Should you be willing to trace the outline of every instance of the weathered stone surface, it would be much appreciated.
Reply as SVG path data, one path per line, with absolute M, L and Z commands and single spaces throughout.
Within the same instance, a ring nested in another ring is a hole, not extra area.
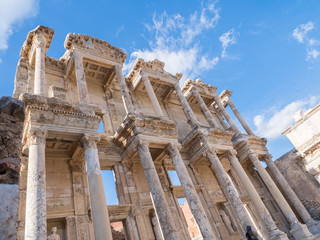
M 19 188 L 17 184 L 12 185 L 4 184 L 0 184 L 1 207 L 0 208 L 0 240 L 15 240 L 16 238 L 18 223 L 17 225 L 18 210 L 19 192 Z
M 68 33 L 65 42 L 66 52 L 59 60 L 46 55 L 55 31 L 47 27 L 39 26 L 29 33 L 22 49 L 16 74 L 14 96 L 22 101 L 0 98 L 0 183 L 17 183 L 20 175 L 19 191 L 14 184 L 6 194 L 11 194 L 14 202 L 19 198 L 19 206 L 7 211 L 0 220 L 16 227 L 18 239 L 58 239 L 62 240 L 125 239 L 133 240 L 144 239 L 168 240 L 173 239 L 225 239 L 236 240 L 245 238 L 246 225 L 252 225 L 252 229 L 262 238 L 273 240 L 287 240 L 289 231 L 296 239 L 311 236 L 307 229 L 312 227 L 312 233 L 317 234 L 318 228 L 316 221 L 311 224 L 305 211 L 293 211 L 280 191 L 274 191 L 271 178 L 260 163 L 261 157 L 267 155 L 266 139 L 255 136 L 231 100 L 231 91 L 224 91 L 218 96 L 216 87 L 205 83 L 200 78 L 195 81 L 189 79 L 181 89 L 179 81 L 183 75 L 179 73 L 174 75 L 165 71 L 165 64 L 157 59 L 148 62 L 138 58 L 125 78 L 122 73 L 123 64 L 126 58 L 124 51 L 96 38 L 81 34 Z M 102 179 L 101 170 L 113 170 L 119 206 L 107 206 Z M 230 106 L 247 133 L 241 133 L 225 106 Z M 190 212 L 182 211 L 178 198 L 186 198 L 190 208 Z M 176 171 L 181 184 L 174 185 L 169 171 Z M 14 235 L 4 230 L 0 229 L 0 236 L 10 239 Z M 250 160 L 250 155 L 255 154 L 255 170 Z M 298 222 L 301 217 L 308 222 L 307 227 Z M 105 131 L 98 134 L 99 124 L 100 128 Z M 312 204 L 301 201 L 310 208 Z

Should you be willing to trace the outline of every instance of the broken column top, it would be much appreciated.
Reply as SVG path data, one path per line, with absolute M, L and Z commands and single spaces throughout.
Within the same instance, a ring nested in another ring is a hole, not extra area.
M 55 31 L 52 29 L 51 28 L 40 25 L 36 27 L 36 28 L 29 32 L 25 41 L 23 44 L 20 54 L 21 57 L 26 59 L 29 60 L 30 56 L 31 53 L 32 55 L 32 51 L 31 51 L 34 40 L 35 35 L 42 34 L 43 34 L 46 39 L 46 51 L 47 51 L 51 44 L 52 39 Z
M 189 79 L 185 82 L 182 88 L 182 92 L 188 95 L 189 92 L 191 92 L 192 88 L 196 88 L 201 96 L 208 97 L 206 98 L 211 98 L 215 95 L 217 88 L 217 87 L 205 83 L 204 84 L 200 78 L 196 80 Z

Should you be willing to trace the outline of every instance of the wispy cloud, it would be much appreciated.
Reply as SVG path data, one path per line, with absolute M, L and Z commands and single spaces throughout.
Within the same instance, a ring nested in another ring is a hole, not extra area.
M 320 96 L 313 96 L 307 99 L 301 99 L 293 102 L 280 109 L 276 109 L 275 106 L 265 113 L 254 117 L 254 123 L 256 127 L 256 133 L 260 136 L 266 137 L 270 139 L 275 139 L 281 136 L 281 133 L 294 123 L 294 116 L 300 109 L 305 111 L 313 107 L 319 102 Z
M 156 58 L 166 63 L 165 68 L 168 72 L 175 73 L 180 72 L 184 74 L 184 80 L 188 77 L 192 78 L 203 71 L 212 69 L 219 61 L 219 56 L 210 56 L 204 53 L 199 36 L 208 30 L 215 28 L 220 17 L 218 8 L 216 8 L 216 1 L 212 1 L 206 4 L 203 4 L 200 11 L 196 11 L 188 17 L 186 18 L 179 14 L 169 15 L 165 12 L 159 15 L 154 14 L 152 24 L 146 24 L 147 32 L 152 36 L 148 43 L 148 48 L 144 49 L 138 49 L 131 53 L 128 64 L 125 64 L 124 71 L 128 71 L 136 58 L 142 58 L 148 61 Z
M 120 32 L 124 31 L 125 28 L 124 25 L 121 25 L 117 30 L 115 34 L 116 38 L 118 38 L 118 36 L 120 33 Z
M 307 52 L 307 56 L 306 60 L 308 60 L 317 59 L 320 54 L 320 53 L 315 47 L 319 45 L 319 41 L 317 39 L 311 38 L 308 36 L 310 31 L 312 31 L 315 27 L 313 22 L 309 21 L 309 22 L 305 24 L 301 24 L 293 30 L 292 37 L 296 39 L 299 43 L 304 43 L 306 47 Z
M 8 44 L 10 36 L 11 36 L 19 23 L 23 20 L 27 18 L 33 17 L 37 15 L 39 2 L 38 0 L 1 0 L 0 3 L 0 50 L 4 51 L 8 48 Z
M 227 55 L 226 51 L 228 47 L 232 45 L 237 43 L 236 40 L 236 33 L 234 29 L 232 29 L 230 30 L 219 37 L 220 42 L 221 40 L 223 50 L 222 51 L 221 57 L 223 58 L 227 57 Z

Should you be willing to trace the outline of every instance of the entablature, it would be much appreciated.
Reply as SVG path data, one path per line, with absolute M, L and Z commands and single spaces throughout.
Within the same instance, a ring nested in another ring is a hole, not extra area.
M 57 98 L 51 98 L 25 93 L 20 96 L 20 99 L 26 103 L 26 119 L 24 124 L 23 143 L 26 144 L 28 131 L 32 128 L 40 128 L 52 133 L 65 133 L 71 136 L 76 135 L 81 135 L 85 133 L 97 133 L 97 132 L 101 118 L 95 114 L 94 108 L 86 105 L 74 105 Z

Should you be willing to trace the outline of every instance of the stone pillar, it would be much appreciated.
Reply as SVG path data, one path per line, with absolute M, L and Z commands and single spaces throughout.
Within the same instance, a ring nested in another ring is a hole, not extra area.
M 46 46 L 46 39 L 44 35 L 40 33 L 39 33 L 35 35 L 35 62 L 34 83 L 34 94 L 39 95 L 45 95 L 45 66 Z
M 243 118 L 241 114 L 239 112 L 235 107 L 231 99 L 229 98 L 228 102 L 227 100 L 227 105 L 229 105 L 233 112 L 234 113 L 241 124 L 246 131 L 248 135 L 254 135 L 254 134 L 246 122 Z
M 123 101 L 127 114 L 131 114 L 134 113 L 134 108 L 132 102 L 131 95 L 130 97 L 129 91 L 126 84 L 125 79 L 123 76 L 122 71 L 122 67 L 118 65 L 114 66 L 114 67 L 116 78 L 117 79 L 119 84 L 122 97 Z
M 240 132 L 236 125 L 235 124 L 231 117 L 227 111 L 224 107 L 216 93 L 215 92 L 214 99 L 214 100 L 218 106 L 218 109 L 223 112 L 222 113 L 226 119 L 229 124 L 231 128 L 234 132 Z
M 232 205 L 239 219 L 243 229 L 246 229 L 246 226 L 250 225 L 252 228 L 254 225 L 249 216 L 242 202 L 236 189 L 232 183 L 231 180 L 228 175 L 220 161 L 215 151 L 208 150 L 206 154 L 206 155 L 210 161 L 213 167 L 217 177 L 224 190 L 225 194 L 226 194 L 229 201 Z
M 161 107 L 156 96 L 153 88 L 148 77 L 147 77 L 145 73 L 141 72 L 140 73 L 142 80 L 143 81 L 148 95 L 153 107 L 155 114 L 160 117 L 163 117 L 164 115 L 162 111 Z
M 106 133 L 111 135 L 115 134 L 114 133 L 113 125 L 110 112 L 109 108 L 107 109 L 103 109 L 102 112 L 103 129 L 104 133 Z
M 167 240 L 178 240 L 178 235 L 176 231 L 173 219 L 171 215 L 169 207 L 166 201 L 166 198 L 164 193 L 156 170 L 149 149 L 147 142 L 140 141 L 138 145 L 138 150 L 140 158 L 145 175 L 151 194 L 153 201 L 159 220 L 164 238 Z
M 294 213 L 276 185 L 261 163 L 257 155 L 257 154 L 250 150 L 249 150 L 248 154 L 251 161 L 255 167 L 259 174 L 261 178 L 267 187 L 274 199 L 286 218 L 290 225 L 291 230 L 290 231 L 295 238 L 296 239 L 304 239 L 312 236 L 312 235 L 309 231 L 306 225 L 300 223 L 296 217 Z
M 89 188 L 90 198 L 94 228 L 95 238 L 100 240 L 108 240 L 112 239 L 112 236 L 106 200 L 103 185 L 102 178 L 96 142 L 98 141 L 98 137 L 92 136 L 94 135 L 85 134 L 82 139 L 83 144 L 85 153 L 85 157 L 87 173 Z
M 28 168 L 27 187 L 26 207 L 25 226 L 25 240 L 47 239 L 46 199 L 46 179 L 45 156 L 46 131 L 39 129 L 31 129 L 28 136 L 29 152 Z
M 213 117 L 210 111 L 203 100 L 198 91 L 194 86 L 192 89 L 192 92 L 194 96 L 199 104 L 202 111 L 206 117 L 206 118 L 208 122 L 211 127 L 218 128 L 219 125 Z
M 307 210 L 291 187 L 277 167 L 275 163 L 273 162 L 272 157 L 270 154 L 266 154 L 264 157 L 265 162 L 267 163 L 268 167 L 285 193 L 288 198 L 289 201 L 296 210 L 298 214 L 299 214 L 303 221 L 307 225 L 312 234 L 319 233 L 320 231 L 319 226 L 317 226 L 317 224 L 312 218 Z
M 181 89 L 178 81 L 178 83 L 174 84 L 174 88 L 178 98 L 180 101 L 183 109 L 191 123 L 192 127 L 197 126 L 200 124 L 192 110 L 183 94 Z
M 209 220 L 204 210 L 199 197 L 192 181 L 189 175 L 183 160 L 182 159 L 179 151 L 177 147 L 171 143 L 167 146 L 166 150 L 169 154 L 175 167 L 176 171 L 184 192 L 186 198 L 190 207 L 190 209 L 198 225 L 202 235 L 204 239 L 215 239 Z
M 228 157 L 233 167 L 244 186 L 246 190 L 246 191 L 250 198 L 256 210 L 259 214 L 264 223 L 268 229 L 269 235 L 270 240 L 284 239 L 288 239 L 287 235 L 279 230 L 273 220 L 271 216 L 266 207 L 261 199 L 254 186 L 241 165 L 234 153 L 233 154 L 230 150 L 228 156 Z
M 75 67 L 75 72 L 77 84 L 78 94 L 79 99 L 80 103 L 84 103 L 85 104 L 90 102 L 89 97 L 88 91 L 85 74 L 83 64 L 83 58 L 79 53 L 75 52 L 74 51 L 73 55 Z

